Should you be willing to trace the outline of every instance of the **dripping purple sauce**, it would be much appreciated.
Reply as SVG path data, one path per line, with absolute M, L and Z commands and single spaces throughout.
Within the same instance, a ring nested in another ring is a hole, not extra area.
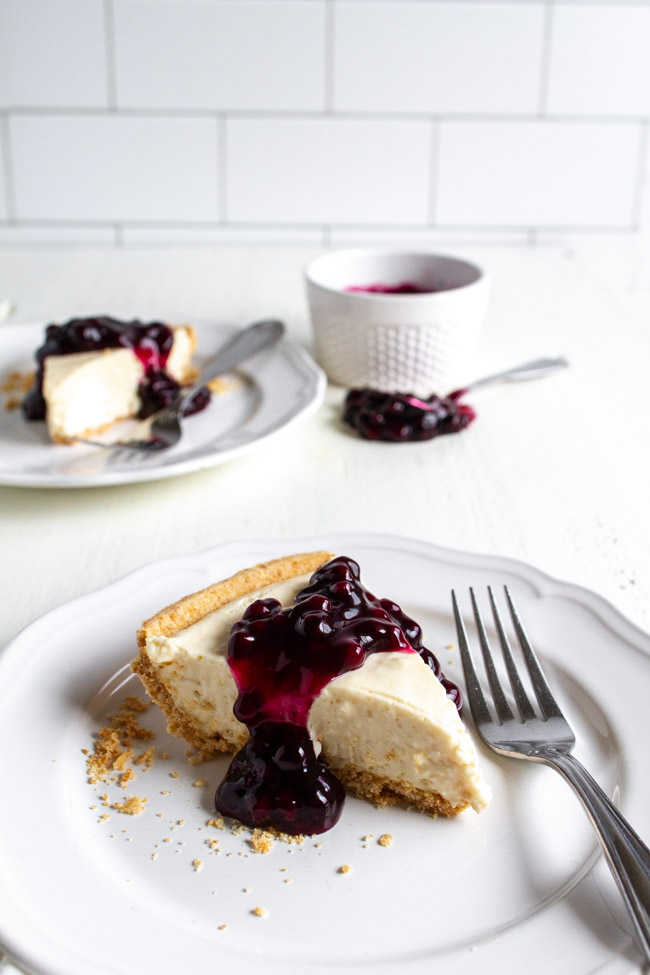
M 233 714 L 249 728 L 250 738 L 234 758 L 214 798 L 218 811 L 251 827 L 273 827 L 290 835 L 321 833 L 336 825 L 342 810 L 346 790 L 315 750 L 307 728 L 309 710 L 320 691 L 334 678 L 361 667 L 370 654 L 392 651 L 418 653 L 442 683 L 450 700 L 461 709 L 460 689 L 445 679 L 435 655 L 422 644 L 422 629 L 389 599 L 378 599 L 360 584 L 358 563 L 340 556 L 317 570 L 291 607 L 283 609 L 276 599 L 260 599 L 249 605 L 242 619 L 232 627 L 227 658 L 239 692 Z

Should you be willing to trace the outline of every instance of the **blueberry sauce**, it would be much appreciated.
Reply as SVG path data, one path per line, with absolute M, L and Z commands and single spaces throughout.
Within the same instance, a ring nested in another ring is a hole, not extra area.
M 391 285 L 379 283 L 367 285 L 357 285 L 349 286 L 344 289 L 348 292 L 386 294 L 421 294 L 432 293 L 437 289 L 423 287 L 413 282 L 405 281 L 395 285 Z
M 81 319 L 73 319 L 62 325 L 51 324 L 46 327 L 44 344 L 36 351 L 37 368 L 34 385 L 23 401 L 23 413 L 28 420 L 41 420 L 45 418 L 46 406 L 42 392 L 44 362 L 47 357 L 82 352 L 93 352 L 113 348 L 127 348 L 132 350 L 143 366 L 144 376 L 138 392 L 142 403 L 138 416 L 144 418 L 171 402 L 180 389 L 179 383 L 164 370 L 173 344 L 173 331 L 167 324 L 156 322 L 145 324 L 138 321 L 122 322 L 106 316 Z M 208 389 L 201 389 L 184 408 L 184 415 L 195 413 L 207 406 L 210 396 Z
M 422 645 L 422 629 L 389 599 L 378 599 L 360 584 L 358 563 L 340 556 L 317 570 L 291 607 L 283 609 L 276 599 L 255 600 L 231 630 L 227 659 L 239 692 L 233 709 L 236 719 L 247 725 L 251 737 L 234 758 L 214 797 L 218 811 L 251 827 L 272 827 L 289 834 L 322 833 L 336 824 L 341 813 L 346 791 L 321 757 L 317 757 L 307 727 L 310 708 L 320 691 L 334 678 L 362 666 L 369 654 L 390 651 L 419 653 L 444 686 L 448 697 L 461 709 L 460 689 L 444 678 L 434 654 Z
M 477 416 L 472 406 L 458 402 L 464 391 L 459 390 L 444 397 L 433 395 L 423 399 L 410 394 L 388 393 L 368 388 L 349 390 L 344 402 L 343 421 L 352 427 L 365 439 L 399 442 L 428 440 L 436 436 L 458 432 L 466 428 Z

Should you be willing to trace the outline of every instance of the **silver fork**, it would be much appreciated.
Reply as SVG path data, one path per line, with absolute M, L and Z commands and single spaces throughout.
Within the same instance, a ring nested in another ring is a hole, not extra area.
M 489 747 L 502 755 L 542 763 L 558 771 L 576 792 L 593 825 L 633 923 L 646 964 L 650 964 L 650 851 L 587 771 L 571 753 L 576 740 L 572 730 L 553 696 L 534 651 L 525 633 L 508 588 L 503 586 L 514 629 L 537 701 L 540 717 L 532 706 L 517 670 L 510 644 L 491 587 L 488 593 L 497 634 L 518 714 L 513 714 L 497 674 L 486 632 L 474 592 L 470 589 L 472 606 L 492 699 L 496 720 L 492 717 L 474 664 L 456 595 L 452 592 L 454 614 L 466 684 L 466 692 L 478 734 Z

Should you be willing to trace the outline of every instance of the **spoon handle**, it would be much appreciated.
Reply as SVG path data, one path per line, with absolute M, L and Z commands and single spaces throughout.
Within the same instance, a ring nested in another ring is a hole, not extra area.
M 464 393 L 477 388 L 502 382 L 512 382 L 540 378 L 558 369 L 566 367 L 570 364 L 564 357 L 557 358 L 540 358 L 482 378 L 462 387 Z
M 269 319 L 255 323 L 242 330 L 224 344 L 202 373 L 199 381 L 191 386 L 184 388 L 172 405 L 175 412 L 180 412 L 184 404 L 209 382 L 240 364 L 254 354 L 276 343 L 285 332 L 285 325 L 279 320 Z

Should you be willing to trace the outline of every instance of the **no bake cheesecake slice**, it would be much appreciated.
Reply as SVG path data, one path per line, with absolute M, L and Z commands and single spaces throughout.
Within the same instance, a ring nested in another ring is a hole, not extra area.
M 193 378 L 192 356 L 196 346 L 196 335 L 190 325 L 172 326 L 160 323 L 123 322 L 107 317 L 74 319 L 61 325 L 47 325 L 43 345 L 36 351 L 37 371 L 33 387 L 24 399 L 23 410 L 27 419 L 45 419 L 51 439 L 62 444 L 104 430 L 119 420 L 148 415 L 172 399 L 180 386 Z M 203 405 L 207 404 L 210 395 L 205 394 Z
M 217 807 L 250 825 L 270 825 L 287 832 L 321 832 L 336 822 L 343 799 L 342 782 L 353 794 L 380 805 L 403 802 L 432 814 L 454 815 L 469 807 L 482 812 L 490 795 L 479 770 L 474 746 L 458 714 L 459 690 L 445 679 L 433 654 L 422 645 L 421 629 L 391 601 L 374 597 L 361 585 L 357 564 L 323 551 L 281 558 L 255 566 L 179 601 L 144 622 L 138 633 L 139 653 L 132 665 L 149 694 L 167 715 L 169 731 L 181 736 L 207 756 L 220 751 L 238 752 L 217 794 Z

